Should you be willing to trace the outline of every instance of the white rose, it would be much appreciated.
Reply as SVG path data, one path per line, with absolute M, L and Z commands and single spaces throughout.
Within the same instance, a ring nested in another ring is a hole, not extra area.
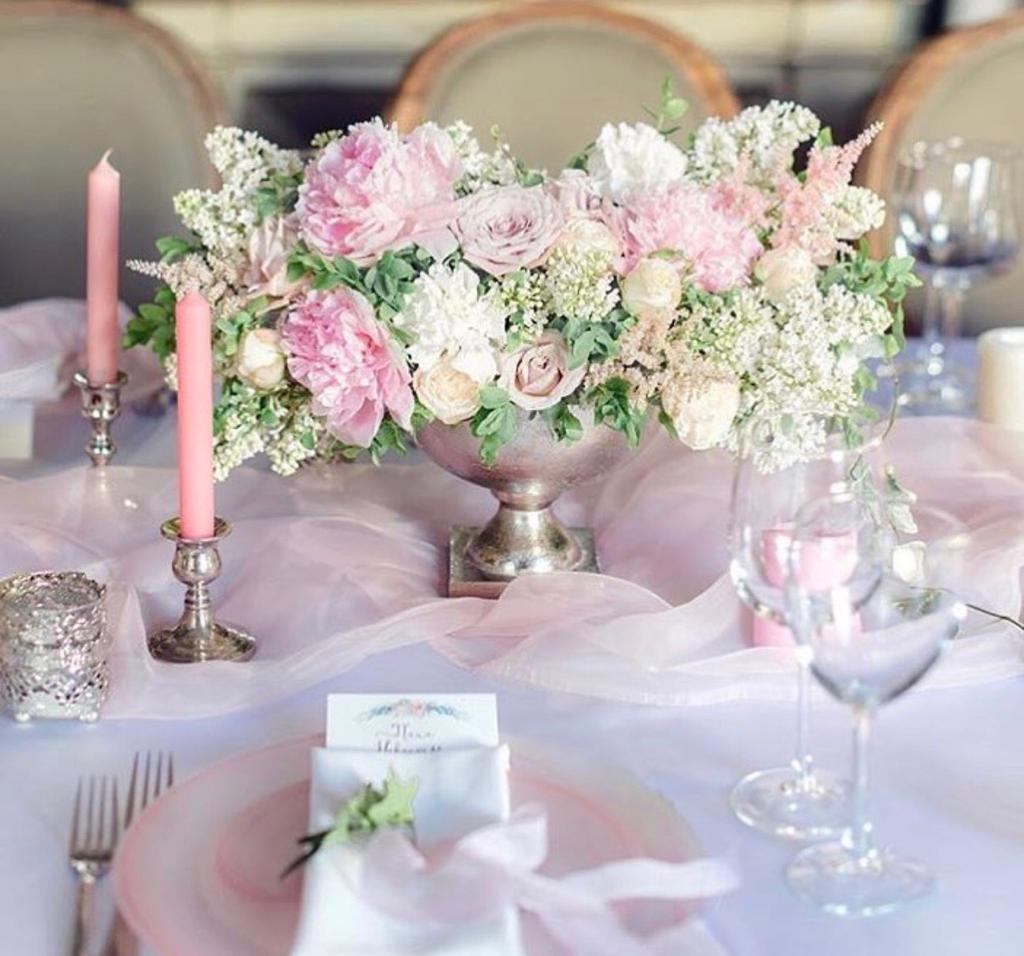
M 469 375 L 453 367 L 446 358 L 431 367 L 418 369 L 413 378 L 414 389 L 421 403 L 444 424 L 453 425 L 472 417 L 480 407 L 479 396 L 480 384 Z
M 721 444 L 727 436 L 740 404 L 740 387 L 738 378 L 729 372 L 704 365 L 695 365 L 667 383 L 662 392 L 661 403 L 681 441 L 693 450 L 704 450 Z
M 621 283 L 622 304 L 627 311 L 640 318 L 671 312 L 678 306 L 682 293 L 682 283 L 677 268 L 671 263 L 663 259 L 653 258 L 646 258 L 640 260 Z
M 792 290 L 812 285 L 816 282 L 818 271 L 817 267 L 808 253 L 798 248 L 768 250 L 761 256 L 755 268 L 755 274 L 762 284 L 769 300 L 776 304 L 781 303 Z
M 616 202 L 623 203 L 640 196 L 664 192 L 681 182 L 686 174 L 687 162 L 685 154 L 653 127 L 644 123 L 634 124 L 605 124 L 595 142 L 595 148 L 589 162 L 590 177 L 601 195 Z
M 267 390 L 277 387 L 283 380 L 285 373 L 285 354 L 281 346 L 281 336 L 275 329 L 261 328 L 248 331 L 242 338 L 237 355 L 236 366 L 239 377 L 253 388 Z
M 592 219 L 578 218 L 567 222 L 553 248 L 569 252 L 578 252 L 585 253 L 595 251 L 605 254 L 611 263 L 621 255 L 621 244 L 611 229 L 603 223 Z

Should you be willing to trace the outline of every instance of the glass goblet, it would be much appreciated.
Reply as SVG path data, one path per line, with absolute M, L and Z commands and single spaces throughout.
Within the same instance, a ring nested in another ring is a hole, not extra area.
M 900 371 L 906 387 L 899 400 L 911 413 L 961 413 L 973 406 L 973 387 L 966 368 L 957 367 L 951 360 L 948 346 L 962 334 L 963 298 L 975 282 L 1010 270 L 1018 254 L 1020 243 L 1020 217 L 1018 175 L 1019 154 L 1010 145 L 967 141 L 957 137 L 943 142 L 914 144 L 900 157 L 895 174 L 893 202 L 897 221 L 896 250 L 914 257 L 926 285 L 923 341 Z
M 957 597 L 945 590 L 909 585 L 890 574 L 892 542 L 882 540 L 875 520 L 855 497 L 845 494 L 814 501 L 802 510 L 794 531 L 786 590 L 790 621 L 796 636 L 809 652 L 813 674 L 834 697 L 850 706 L 854 718 L 853 821 L 840 839 L 811 846 L 798 854 L 787 868 L 787 882 L 798 895 L 828 912 L 841 916 L 860 917 L 885 913 L 929 893 L 935 880 L 926 865 L 876 844 L 868 812 L 868 747 L 873 718 L 879 707 L 905 692 L 929 670 L 958 630 L 967 610 Z M 842 540 L 848 552 L 849 574 L 843 582 L 811 581 L 801 571 L 801 553 L 819 548 L 823 540 Z
M 753 418 L 742 431 L 733 489 L 730 525 L 731 577 L 739 595 L 755 614 L 755 629 L 775 643 L 792 643 L 785 607 L 785 581 L 791 530 L 801 508 L 809 501 L 826 494 L 847 490 L 870 491 L 880 466 L 881 431 L 875 428 L 863 441 L 852 443 L 829 416 L 807 415 L 788 425 L 769 418 Z M 849 785 L 834 774 L 815 768 L 809 745 L 809 674 L 807 656 L 797 648 L 797 725 L 795 758 L 787 765 L 750 773 L 736 785 L 730 799 L 739 820 L 763 832 L 790 839 L 823 839 L 841 833 L 849 818 Z M 815 579 L 844 576 L 843 556 L 825 547 L 808 563 L 805 571 Z M 792 427 L 798 429 L 803 445 L 797 454 L 792 447 Z

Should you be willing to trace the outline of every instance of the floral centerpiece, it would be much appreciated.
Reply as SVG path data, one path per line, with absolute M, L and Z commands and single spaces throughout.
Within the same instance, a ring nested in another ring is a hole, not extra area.
M 529 169 L 496 134 L 496 148 L 486 152 L 467 126 L 426 123 L 405 134 L 378 119 L 319 136 L 308 159 L 240 129 L 219 128 L 208 136 L 209 154 L 224 183 L 218 191 L 188 190 L 174 200 L 189 236 L 159 240 L 161 262 L 130 264 L 161 281 L 152 304 L 143 305 L 127 331 L 127 344 L 151 344 L 174 381 L 174 301 L 185 289 L 198 288 L 209 300 L 215 316 L 214 356 L 222 386 L 215 421 L 215 460 L 219 478 L 261 451 L 279 473 L 290 474 L 304 461 L 400 450 L 424 422 L 464 423 L 479 440 L 479 459 L 490 465 L 527 415 L 541 417 L 558 443 L 573 444 L 582 434 L 584 417 L 637 443 L 649 413 L 691 448 L 736 447 L 738 428 L 753 413 L 792 420 L 788 447 L 775 447 L 779 459 L 812 456 L 824 438 L 800 426 L 800 413 L 831 413 L 853 432 L 870 416 L 862 397 L 874 382 L 866 359 L 895 353 L 902 344 L 900 300 L 914 280 L 909 259 L 873 260 L 859 239 L 883 222 L 883 201 L 868 189 L 851 185 L 852 169 L 878 127 L 839 147 L 808 109 L 781 101 L 702 124 L 685 144 L 674 143 L 671 125 L 686 108 L 666 84 L 655 124 L 607 124 L 566 169 L 550 173 Z

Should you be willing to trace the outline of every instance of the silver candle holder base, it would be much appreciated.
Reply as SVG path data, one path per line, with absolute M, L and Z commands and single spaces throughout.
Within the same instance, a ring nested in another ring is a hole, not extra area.
M 158 630 L 150 635 L 147 642 L 151 656 L 158 660 L 171 663 L 193 663 L 211 661 L 243 662 L 250 659 L 256 651 L 256 639 L 242 628 L 215 619 L 208 586 L 220 575 L 222 565 L 218 543 L 231 532 L 231 524 L 223 518 L 215 518 L 214 535 L 208 538 L 192 539 L 181 536 L 180 519 L 175 518 L 162 523 L 161 534 L 176 544 L 172 568 L 174 575 L 186 588 L 183 613 L 175 626 Z
M 92 385 L 84 371 L 78 371 L 72 379 L 81 392 L 81 415 L 91 424 L 92 432 L 90 440 L 85 446 L 85 450 L 94 467 L 102 467 L 109 463 L 118 447 L 111 436 L 111 426 L 120 414 L 121 404 L 121 391 L 128 380 L 126 373 L 119 372 L 115 381 L 101 385 Z

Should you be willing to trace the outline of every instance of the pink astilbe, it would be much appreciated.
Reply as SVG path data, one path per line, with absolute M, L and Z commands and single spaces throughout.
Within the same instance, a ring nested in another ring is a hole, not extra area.
M 409 370 L 396 349 L 385 327 L 375 318 L 372 306 L 363 295 L 346 287 L 330 291 L 309 291 L 297 300 L 282 327 L 282 343 L 287 354 L 288 368 L 293 378 L 311 391 L 313 412 L 326 418 L 328 430 L 344 443 L 367 448 L 381 425 L 386 410 L 405 430 L 410 430 L 414 401 Z
M 760 188 L 749 182 L 749 162 L 745 157 L 740 159 L 735 169 L 727 175 L 711 184 L 709 188 L 713 207 L 733 220 L 745 223 L 749 228 L 757 230 L 767 226 L 767 215 L 771 202 L 769 196 Z
M 687 270 L 687 279 L 705 291 L 722 292 L 747 284 L 755 261 L 763 251 L 762 245 L 747 221 L 749 210 L 744 206 L 740 215 L 712 189 L 688 185 L 675 187 L 662 194 L 641 196 L 621 211 L 615 224 L 624 252 L 619 271 L 628 273 L 642 257 L 661 250 L 677 252 Z
M 851 181 L 854 167 L 864 151 L 881 130 L 881 123 L 876 123 L 864 130 L 857 138 L 842 146 L 814 146 L 809 153 L 805 177 L 803 183 L 788 170 L 780 174 L 775 184 L 780 200 L 780 224 L 772 238 L 773 248 L 802 248 L 820 264 L 829 261 L 841 244 L 826 224 L 826 213 L 840 198 Z

